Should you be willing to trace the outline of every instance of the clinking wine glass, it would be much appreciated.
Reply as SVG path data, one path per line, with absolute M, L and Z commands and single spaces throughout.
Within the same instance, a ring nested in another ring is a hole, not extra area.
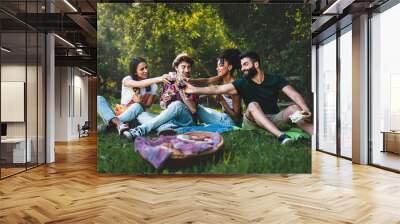
M 171 84 L 175 83 L 175 82 L 177 79 L 177 73 L 175 72 L 169 72 L 168 75 L 169 76 L 168 79 L 169 80 Z
M 168 73 L 169 77 L 168 79 L 171 83 L 172 84 L 176 82 L 177 82 L 177 87 L 180 89 L 184 89 L 186 87 L 186 83 L 184 81 L 182 77 L 182 75 L 179 75 L 175 72 L 170 72 Z
M 178 89 L 184 89 L 186 86 L 186 84 L 184 80 L 182 79 L 177 80 L 178 83 L 177 84 Z
M 186 87 L 186 84 L 184 80 L 184 76 L 182 75 L 178 75 L 176 81 L 178 89 L 182 90 L 183 89 Z

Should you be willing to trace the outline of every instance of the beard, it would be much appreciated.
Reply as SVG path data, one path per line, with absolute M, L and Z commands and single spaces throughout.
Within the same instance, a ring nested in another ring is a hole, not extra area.
M 249 69 L 244 71 L 244 74 L 245 78 L 251 79 L 252 78 L 257 74 L 257 69 L 256 71 L 255 67 L 253 67 Z

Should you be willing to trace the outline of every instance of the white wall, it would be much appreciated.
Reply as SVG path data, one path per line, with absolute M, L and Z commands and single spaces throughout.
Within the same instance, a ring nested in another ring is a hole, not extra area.
M 68 74 L 68 67 L 56 67 L 55 70 L 55 141 L 67 141 L 68 137 L 68 118 L 69 117 L 68 110 L 68 106 L 69 106 L 68 102 L 69 98 L 68 93 L 69 79 Z
M 88 78 L 81 72 L 78 69 L 70 67 L 56 67 L 56 76 L 55 107 L 55 117 L 56 123 L 55 141 L 70 141 L 78 138 L 78 124 L 83 125 L 88 119 Z
M 1 80 L 4 81 L 17 81 L 26 82 L 25 78 L 26 70 L 25 64 L 23 65 L 13 64 L 10 64 L 6 65 L 2 65 L 1 68 Z M 25 137 L 25 122 L 7 122 L 7 136 L 10 137 Z M 1 110 L 7 109 L 5 108 L 1 108 Z
M 37 115 L 36 108 L 38 105 L 40 109 L 43 105 L 43 100 L 38 101 L 36 94 L 37 84 L 38 80 L 36 80 L 36 66 L 29 66 L 14 64 L 5 64 L 1 66 L 1 81 L 6 81 L 15 82 L 15 81 L 27 83 L 27 115 L 28 135 L 29 138 L 30 129 L 32 129 L 36 137 Z M 7 133 L 9 137 L 25 137 L 25 122 L 7 122 L 8 124 Z M 25 81 L 26 71 L 28 72 L 28 82 Z M 2 108 L 3 111 L 7 108 Z M 39 82 L 40 86 L 43 84 Z M 21 109 L 24 110 L 24 108 Z
M 85 121 L 88 121 L 88 78 L 87 76 L 83 77 L 81 72 L 80 71 L 75 69 L 74 72 L 74 80 L 73 87 L 74 85 L 74 90 L 72 94 L 75 94 L 72 97 L 74 101 L 73 103 L 74 107 L 72 111 L 73 118 L 72 121 L 72 135 L 74 136 L 78 136 L 78 130 L 77 128 L 78 124 L 83 125 Z M 78 71 L 78 75 L 76 74 Z
M 25 105 L 20 109 L 22 113 L 26 113 L 27 117 L 26 121 L 18 122 L 7 122 L 7 137 L 12 138 L 25 138 L 25 132 L 30 144 L 32 158 L 31 162 L 36 162 L 37 157 L 39 159 L 38 163 L 44 163 L 44 154 L 45 147 L 44 136 L 45 132 L 44 127 L 45 123 L 44 116 L 44 92 L 45 94 L 42 69 L 42 66 L 35 66 L 15 63 L 13 64 L 3 64 L 1 67 L 1 78 L 2 82 L 5 81 L 15 82 L 16 81 L 25 83 L 27 92 L 26 97 L 26 108 Z M 11 111 L 6 111 L 10 108 L 0 108 L 3 112 L 14 113 Z M 25 79 L 27 75 L 27 82 Z M 8 96 L 2 96 L 3 98 Z

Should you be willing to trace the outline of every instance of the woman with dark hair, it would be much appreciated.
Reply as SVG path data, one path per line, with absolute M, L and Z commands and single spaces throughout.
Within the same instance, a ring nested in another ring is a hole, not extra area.
M 199 120 L 207 124 L 218 124 L 228 126 L 241 125 L 241 100 L 239 95 L 233 95 L 224 94 L 220 95 L 216 95 L 216 100 L 221 104 L 223 113 L 199 104 L 198 106 L 197 115 Z M 190 79 L 186 80 L 193 84 L 215 84 L 217 85 L 231 83 L 235 81 L 234 72 L 241 69 L 240 56 L 241 52 L 237 49 L 225 49 L 222 53 L 217 60 L 217 75 L 209 78 L 204 78 Z
M 155 102 L 157 94 L 157 83 L 163 82 L 167 82 L 168 74 L 153 78 L 148 78 L 148 67 L 145 59 L 138 57 L 132 59 L 129 66 L 130 74 L 126 76 L 122 79 L 121 100 L 121 104 L 117 106 L 115 112 L 109 106 L 105 98 L 101 96 L 97 96 L 97 100 L 98 106 L 97 110 L 101 118 L 102 118 L 106 125 L 115 125 L 120 135 L 125 131 L 129 129 L 128 125 L 125 123 L 137 119 L 139 123 L 143 123 L 156 115 L 144 111 L 148 108 Z

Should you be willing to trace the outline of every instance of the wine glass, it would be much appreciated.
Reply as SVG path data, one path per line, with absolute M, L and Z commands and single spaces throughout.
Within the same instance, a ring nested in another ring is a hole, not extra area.
M 177 73 L 175 72 L 169 72 L 168 75 L 169 76 L 168 79 L 171 83 L 174 83 L 177 79 Z

